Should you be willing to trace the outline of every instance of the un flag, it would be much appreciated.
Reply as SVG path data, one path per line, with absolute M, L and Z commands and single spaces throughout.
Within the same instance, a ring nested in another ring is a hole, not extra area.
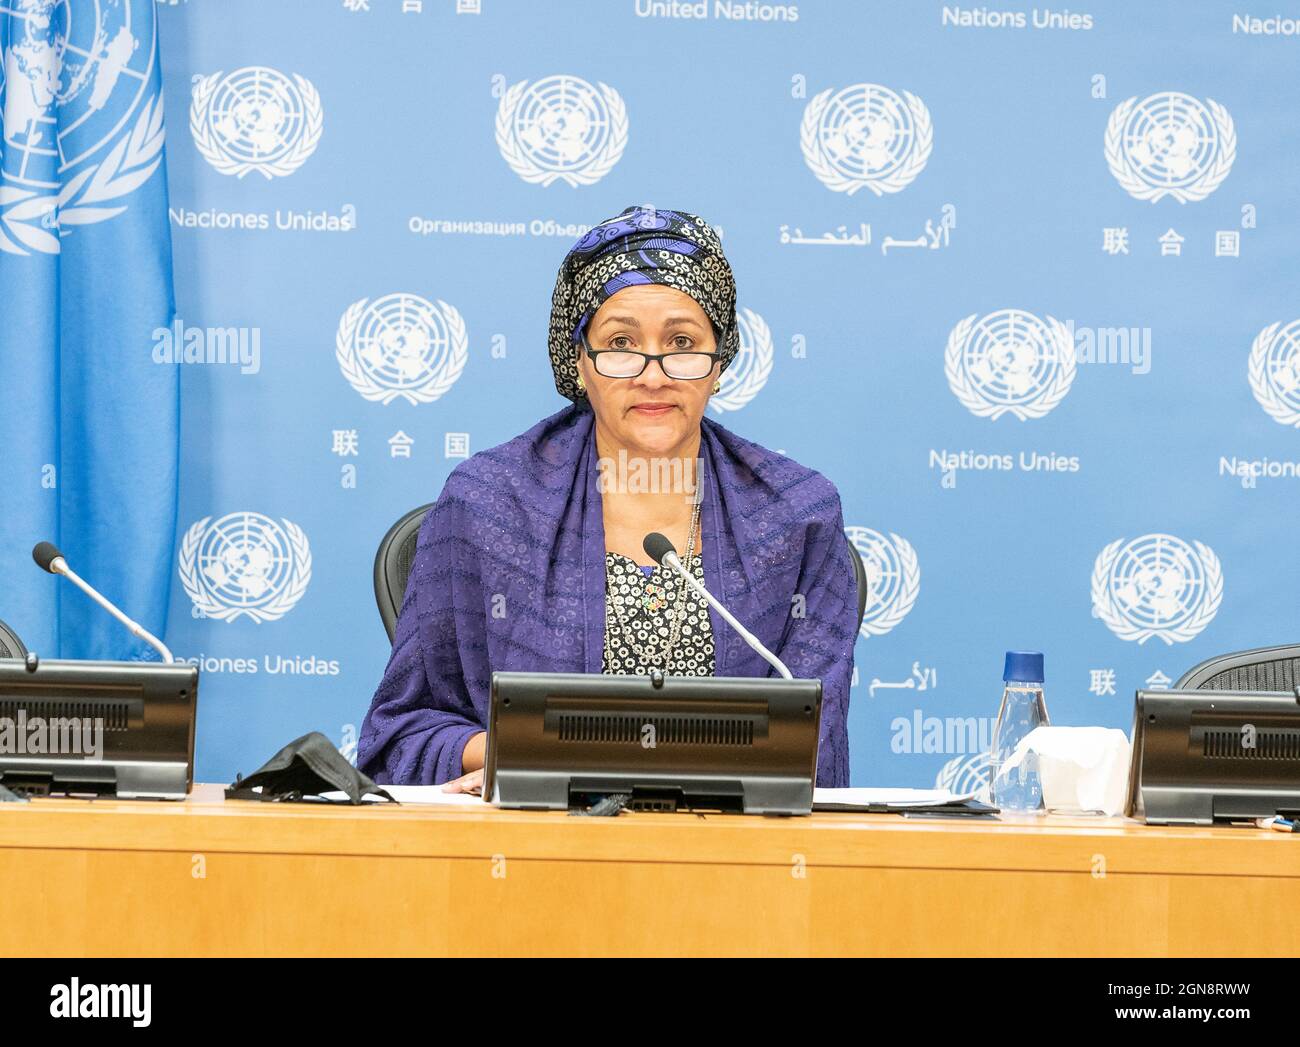
M 177 369 L 152 362 L 152 332 L 171 323 L 173 300 L 164 154 L 163 103 L 153 0 L 0 0 L 0 110 L 4 113 L 0 207 L 0 613 L 33 650 L 50 657 L 151 658 L 153 654 L 66 582 L 40 575 L 28 556 L 34 542 L 49 537 L 64 550 L 73 566 L 153 632 L 163 633 L 176 522 L 179 392 Z

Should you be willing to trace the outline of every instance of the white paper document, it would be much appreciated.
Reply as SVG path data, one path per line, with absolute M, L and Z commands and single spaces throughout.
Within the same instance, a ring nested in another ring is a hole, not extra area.
M 813 806 L 842 806 L 848 808 L 856 808 L 871 805 L 887 805 L 895 807 L 922 807 L 961 803 L 975 798 L 975 793 L 958 794 L 946 789 L 876 788 L 814 788 Z
M 471 807 L 481 808 L 487 806 L 481 796 L 463 793 L 452 793 L 443 791 L 442 785 L 387 785 L 382 787 L 397 801 L 402 804 Z M 323 798 L 336 801 L 346 799 L 346 795 L 341 790 L 322 794 Z M 369 795 L 363 798 L 364 803 L 377 803 L 384 804 L 388 802 L 381 797 L 373 795 Z

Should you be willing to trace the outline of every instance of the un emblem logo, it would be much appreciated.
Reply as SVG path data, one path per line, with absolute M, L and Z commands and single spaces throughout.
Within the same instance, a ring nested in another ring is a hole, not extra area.
M 463 372 L 468 354 L 466 326 L 458 310 L 441 299 L 435 304 L 415 294 L 393 293 L 374 300 L 362 299 L 352 304 L 343 314 L 336 335 L 336 358 L 344 377 L 365 399 L 388 404 L 400 397 L 413 404 L 435 401 L 451 388 Z
M 621 157 L 628 141 L 628 119 L 625 105 L 618 91 L 602 82 L 594 86 L 575 75 L 555 75 L 533 82 L 521 81 L 507 89 L 500 100 L 495 125 L 496 141 L 501 154 L 514 172 L 526 182 L 548 186 L 560 179 L 572 186 L 593 184 L 609 172 Z
M 738 309 L 737 313 L 739 348 L 735 357 L 720 377 L 721 389 L 708 400 L 709 405 L 720 414 L 730 410 L 737 410 L 748 404 L 767 382 L 773 366 L 774 350 L 770 329 L 761 316 L 749 309 Z
M 122 0 L 115 4 L 79 4 L 74 20 L 69 0 L 8 0 L 0 5 L 0 19 L 7 29 L 0 37 L 0 110 L 4 119 L 0 167 L 0 250 L 19 255 L 59 253 L 60 239 L 76 227 L 105 221 L 125 211 L 128 198 L 158 169 L 164 139 L 162 94 L 158 82 L 154 0 Z
M 1236 158 L 1237 141 L 1233 120 L 1225 108 L 1213 100 L 1202 101 L 1181 92 L 1161 92 L 1140 100 L 1131 98 L 1117 106 L 1108 121 L 1104 142 L 1105 158 L 1113 176 L 1128 193 L 1137 199 L 1155 202 L 1168 194 L 1181 203 L 1203 200 L 1225 180 Z
M 902 621 L 912 608 L 919 592 L 920 571 L 915 551 L 907 540 L 896 534 L 885 535 L 865 527 L 846 526 L 844 530 L 853 548 L 861 558 L 865 569 L 868 591 L 860 633 L 865 638 L 886 634 Z
M 1067 395 L 1074 380 L 1077 367 L 1069 328 L 1048 315 L 1045 320 L 1019 309 L 1005 309 L 980 317 L 975 313 L 959 322 L 950 333 L 944 356 L 945 376 L 954 395 L 973 415 L 995 419 L 1008 413 L 1022 420 L 1045 416 Z
M 317 148 L 323 129 L 323 112 L 319 94 L 309 80 L 295 73 L 292 78 L 269 67 L 243 67 L 223 77 L 221 72 L 194 77 L 190 113 L 190 127 L 195 146 L 206 161 L 219 172 L 241 178 L 254 170 L 269 179 L 294 173 Z
M 1107 545 L 1096 558 L 1091 580 L 1092 611 L 1118 638 L 1142 643 L 1154 636 L 1169 644 L 1191 640 L 1215 617 L 1223 596 L 1223 578 L 1220 562 L 1212 550 L 1201 542 L 1190 543 L 1168 534 L 1147 534 L 1126 543 L 1121 538 Z
M 1287 324 L 1275 323 L 1261 330 L 1252 345 L 1248 366 L 1248 378 L 1253 395 L 1268 414 L 1281 424 L 1300 428 L 1300 319 Z
M 985 751 L 967 755 L 957 756 L 945 763 L 936 777 L 934 785 L 935 789 L 946 789 L 959 796 L 973 795 L 978 799 L 987 799 L 990 782 L 989 752 Z
M 801 147 L 806 164 L 829 189 L 851 195 L 864 187 L 879 196 L 900 191 L 915 179 L 925 167 L 933 146 L 932 122 L 927 108 L 917 96 L 905 91 L 901 95 L 880 85 L 861 82 L 835 92 L 830 88 L 815 96 L 805 108 L 800 129 Z
M 287 519 L 278 524 L 267 516 L 254 512 L 234 512 L 212 522 L 210 516 L 193 523 L 182 540 L 178 561 L 181 583 L 193 603 L 195 616 L 231 621 L 245 615 L 257 623 L 278 620 L 298 602 L 310 582 L 312 562 L 308 540 L 302 530 Z

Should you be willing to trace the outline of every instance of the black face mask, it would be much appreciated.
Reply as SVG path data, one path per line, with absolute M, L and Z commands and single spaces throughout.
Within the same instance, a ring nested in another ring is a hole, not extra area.
M 311 732 L 289 743 L 249 777 L 237 776 L 236 781 L 224 791 L 227 799 L 256 799 L 272 802 L 301 802 L 307 797 L 318 797 L 323 793 L 339 790 L 345 793 L 348 799 L 329 802 L 361 804 L 364 796 L 372 793 L 396 803 L 390 794 L 352 766 L 321 732 Z M 262 786 L 260 793 L 253 791 L 256 786 Z

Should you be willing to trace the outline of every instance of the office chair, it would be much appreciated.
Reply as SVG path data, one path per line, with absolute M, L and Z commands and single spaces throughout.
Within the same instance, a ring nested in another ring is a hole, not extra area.
M 0 658 L 24 659 L 27 653 L 27 649 L 18 636 L 4 622 L 0 620 Z
M 859 631 L 864 616 L 869 589 L 864 560 L 850 542 L 850 553 L 853 566 L 853 573 L 855 578 L 857 597 L 857 606 L 859 622 Z
M 407 512 L 392 525 L 379 544 L 374 563 L 374 588 L 379 613 L 391 643 L 415 554 L 419 529 L 433 503 L 428 503 Z
M 403 601 L 407 581 L 415 555 L 419 529 L 433 502 L 408 511 L 392 525 L 379 544 L 374 563 L 374 585 L 376 601 L 381 619 L 391 643 L 394 634 L 397 617 Z M 868 590 L 866 572 L 861 556 L 850 546 L 852 566 L 856 586 L 859 622 L 859 628 L 865 611 Z
M 1300 679 L 1300 645 L 1283 645 L 1248 650 L 1217 656 L 1202 662 L 1183 674 L 1174 687 L 1181 690 L 1193 689 L 1234 691 L 1252 693 L 1272 692 L 1293 694 Z

